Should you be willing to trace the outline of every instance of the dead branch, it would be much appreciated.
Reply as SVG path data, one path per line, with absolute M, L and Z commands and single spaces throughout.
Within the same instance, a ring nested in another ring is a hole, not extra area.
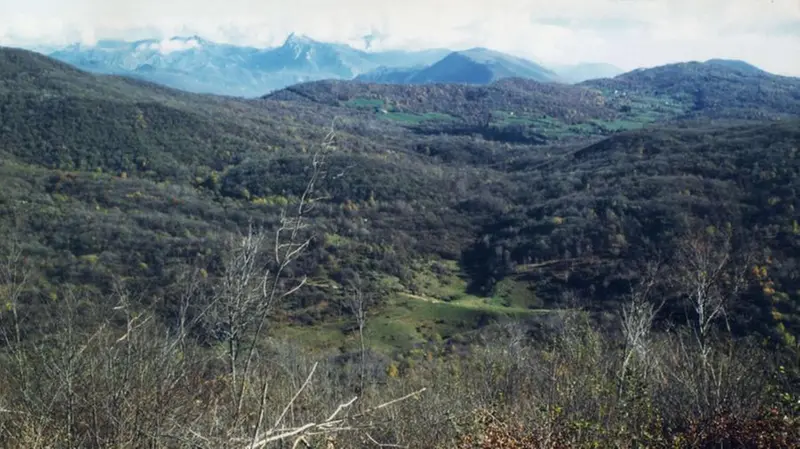
M 407 448 L 408 446 L 397 445 L 393 444 L 380 443 L 367 433 L 365 433 L 365 436 L 373 443 L 379 447 L 398 448 Z
M 312 368 L 311 371 L 305 381 L 298 390 L 286 406 L 274 424 L 270 432 L 273 432 L 280 424 L 298 397 L 303 392 L 310 382 L 318 366 L 318 363 L 315 363 Z
M 293 446 L 296 446 L 308 436 L 323 435 L 345 431 L 355 431 L 369 427 L 358 424 L 358 419 L 390 406 L 404 401 L 423 393 L 426 387 L 406 395 L 381 404 L 349 417 L 336 418 L 341 412 L 356 403 L 357 397 L 339 405 L 335 410 L 326 420 L 319 423 L 308 423 L 296 428 L 277 428 L 288 410 L 297 398 L 307 386 L 317 365 L 315 364 L 309 376 L 287 405 L 271 430 L 266 432 L 247 447 L 249 449 L 257 449 L 265 446 L 270 443 L 297 437 Z M 399 447 L 401 446 L 381 445 L 381 447 Z

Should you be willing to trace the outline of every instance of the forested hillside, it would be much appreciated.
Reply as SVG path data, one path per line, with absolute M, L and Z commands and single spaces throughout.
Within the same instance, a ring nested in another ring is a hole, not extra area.
M 255 100 L 190 94 L 120 77 L 93 75 L 27 51 L 0 48 L 0 263 L 2 354 L 11 387 L 0 386 L 0 435 L 12 435 L 17 448 L 37 439 L 29 428 L 5 418 L 6 400 L 23 403 L 29 416 L 47 415 L 47 405 L 32 399 L 59 390 L 51 437 L 79 446 L 152 447 L 234 447 L 259 435 L 265 414 L 281 423 L 281 410 L 305 380 L 306 355 L 323 355 L 318 401 L 300 400 L 295 424 L 326 418 L 351 391 L 373 407 L 435 383 L 453 391 L 411 404 L 385 424 L 335 423 L 378 432 L 355 445 L 394 440 L 417 448 L 432 440 L 444 447 L 479 447 L 463 429 L 426 428 L 419 418 L 433 412 L 444 420 L 457 410 L 485 410 L 480 421 L 463 424 L 488 438 L 519 438 L 520 447 L 597 447 L 597 442 L 644 438 L 641 447 L 706 447 L 697 423 L 716 422 L 715 435 L 771 435 L 766 446 L 785 447 L 800 431 L 779 416 L 796 416 L 796 384 L 791 384 L 800 325 L 800 81 L 721 63 L 671 65 L 570 86 L 509 78 L 487 86 L 433 84 L 416 86 L 325 81 L 298 85 Z M 555 428 L 564 441 L 541 446 L 547 428 L 504 427 L 490 411 Z M 750 422 L 748 413 L 777 403 L 774 416 Z M 517 397 L 538 397 L 555 409 L 533 410 Z M 277 374 L 258 362 L 274 356 L 286 373 Z M 149 406 L 166 392 L 174 399 L 155 413 Z M 784 365 L 778 380 L 769 380 L 762 367 Z M 30 377 L 46 366 L 57 366 L 50 377 Z M 345 421 L 378 411 L 366 406 Z
M 578 87 L 509 79 L 488 87 L 451 85 L 401 86 L 326 81 L 297 86 L 255 101 L 193 95 L 121 78 L 93 76 L 29 52 L 2 50 L 2 119 L 5 227 L 14 228 L 46 263 L 39 278 L 44 289 L 56 280 L 107 289 L 117 275 L 152 289 L 171 284 L 169 274 L 182 266 L 210 264 L 223 236 L 252 222 L 269 223 L 302 192 L 312 150 L 333 125 L 338 149 L 327 160 L 322 186 L 326 200 L 313 209 L 316 235 L 305 268 L 322 283 L 354 273 L 370 276 L 395 289 L 435 296 L 438 288 L 458 297 L 457 285 L 469 285 L 460 294 L 493 295 L 495 283 L 514 278 L 533 289 L 522 303 L 532 307 L 558 303 L 561 294 L 574 288 L 586 295 L 586 285 L 605 286 L 657 253 L 666 258 L 680 236 L 694 226 L 730 226 L 776 260 L 776 288 L 789 299 L 780 307 L 791 334 L 800 331 L 791 304 L 797 304 L 797 227 L 798 121 L 740 123 L 680 121 L 687 114 L 654 107 L 638 124 L 641 130 L 616 131 L 606 126 L 637 110 L 619 110 L 604 92 Z M 677 96 L 674 90 L 664 91 L 663 72 L 681 70 L 681 66 L 619 76 L 614 82 L 636 83 L 630 92 Z M 757 76 L 791 93 L 797 81 L 714 66 L 707 70 L 726 75 L 725 81 L 744 91 L 752 87 L 736 77 Z M 527 264 L 572 259 L 593 262 L 570 269 L 557 265 L 521 274 Z M 795 112 L 789 94 L 779 104 L 768 96 L 759 104 L 788 116 Z M 601 288 L 588 299 L 612 306 L 621 289 Z M 694 114 L 727 115 L 725 104 L 706 109 L 694 107 Z M 437 281 L 426 280 L 430 262 L 446 267 Z M 566 282 L 555 281 L 566 271 L 574 271 Z M 778 323 L 760 323 L 755 327 L 770 328 Z M 723 89 L 709 82 L 708 90 Z
M 614 90 L 617 95 L 634 97 L 654 96 L 686 109 L 689 117 L 732 119 L 768 119 L 796 117 L 800 110 L 800 82 L 797 78 L 778 76 L 760 70 L 740 61 L 711 60 L 703 63 L 695 62 L 672 64 L 650 69 L 642 69 L 620 75 L 612 79 L 586 81 L 580 85 L 607 91 Z

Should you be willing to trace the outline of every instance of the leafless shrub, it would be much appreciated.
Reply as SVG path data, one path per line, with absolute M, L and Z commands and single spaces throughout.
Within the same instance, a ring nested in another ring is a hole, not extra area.
M 622 333 L 625 344 L 625 354 L 620 373 L 620 388 L 624 385 L 628 371 L 635 367 L 645 379 L 649 373 L 654 371 L 660 374 L 657 358 L 652 356 L 652 334 L 654 321 L 666 302 L 666 297 L 657 298 L 655 290 L 663 273 L 661 266 L 655 263 L 651 263 L 646 266 L 638 284 L 631 291 L 627 300 L 622 303 L 621 310 L 621 321 Z
M 684 296 L 687 308 L 688 332 L 678 331 L 673 336 L 677 350 L 673 357 L 678 357 L 685 369 L 671 371 L 672 379 L 679 384 L 696 389 L 692 398 L 697 413 L 717 411 L 724 404 L 727 391 L 735 385 L 730 383 L 740 376 L 736 374 L 736 362 L 744 360 L 735 352 L 742 349 L 733 343 L 727 312 L 748 285 L 748 274 L 753 262 L 753 253 L 747 250 L 735 251 L 732 230 L 709 228 L 691 233 L 681 241 L 673 268 L 674 272 L 674 284 Z M 722 323 L 727 336 L 721 336 L 717 330 Z

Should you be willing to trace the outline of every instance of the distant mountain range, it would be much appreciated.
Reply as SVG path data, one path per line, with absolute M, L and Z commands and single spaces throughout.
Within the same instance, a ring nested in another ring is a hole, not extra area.
M 405 68 L 393 70 L 383 67 L 377 70 L 357 77 L 359 81 L 382 83 L 419 84 L 440 83 L 487 84 L 505 78 L 525 78 L 543 82 L 557 82 L 562 80 L 555 72 L 530 61 L 483 48 L 474 48 L 469 50 L 452 52 L 439 61 L 431 65 L 417 68 Z
M 296 83 L 326 79 L 350 79 L 362 73 L 381 67 L 404 67 L 434 63 L 448 54 L 449 50 L 437 49 L 410 52 L 402 51 L 366 52 L 345 45 L 324 43 L 292 34 L 280 47 L 264 49 L 215 43 L 196 36 L 174 38 L 166 40 L 144 40 L 132 42 L 108 40 L 89 46 L 77 44 L 49 53 L 51 57 L 91 72 L 129 76 L 192 92 L 249 97 L 255 97 Z
M 266 49 L 217 43 L 195 36 L 133 41 L 102 40 L 93 45 L 74 44 L 57 50 L 37 49 L 41 53 L 89 72 L 127 76 L 191 92 L 243 97 L 258 97 L 291 85 L 318 80 L 355 80 L 361 82 L 383 84 L 460 84 L 487 85 L 502 79 L 521 78 L 539 82 L 573 84 L 596 80 L 609 80 L 624 73 L 622 69 L 606 63 L 586 63 L 548 68 L 529 60 L 484 48 L 476 48 L 460 51 L 433 49 L 418 51 L 364 51 L 342 44 L 321 42 L 291 33 L 281 46 Z M 767 73 L 743 61 L 713 59 L 705 62 L 708 67 L 724 68 L 752 75 Z M 620 83 L 638 76 L 640 69 L 621 76 Z M 661 81 L 670 83 L 671 75 L 666 73 Z M 658 76 L 649 72 L 647 76 Z
M 248 97 L 256 97 L 293 84 L 326 79 L 348 80 L 355 79 L 368 82 L 412 84 L 445 83 L 488 84 L 499 79 L 515 77 L 545 82 L 576 82 L 619 74 L 622 70 L 606 64 L 583 64 L 551 70 L 531 61 L 484 48 L 475 48 L 456 52 L 445 49 L 433 49 L 418 51 L 363 51 L 341 44 L 321 42 L 291 33 L 281 46 L 265 49 L 216 43 L 197 36 L 179 37 L 163 40 L 152 39 L 135 41 L 102 40 L 93 45 L 76 44 L 58 49 L 43 48 L 34 50 L 90 72 L 128 76 L 192 92 Z

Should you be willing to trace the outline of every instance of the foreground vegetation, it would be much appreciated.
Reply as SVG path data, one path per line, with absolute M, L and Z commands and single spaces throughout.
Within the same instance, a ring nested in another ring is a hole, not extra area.
M 372 351 L 312 356 L 275 334 L 259 343 L 257 358 L 246 374 L 230 369 L 225 348 L 198 346 L 176 323 L 164 327 L 152 313 L 132 313 L 123 293 L 115 310 L 103 311 L 70 295 L 52 303 L 52 312 L 61 326 L 25 344 L 4 347 L 0 396 L 0 435 L 6 447 L 45 448 L 53 447 L 184 448 L 317 447 L 522 448 L 618 447 L 623 448 L 793 448 L 800 439 L 797 358 L 780 358 L 749 341 L 733 341 L 719 333 L 708 346 L 700 346 L 689 327 L 645 335 L 635 345 L 621 344 L 619 337 L 600 330 L 582 314 L 571 314 L 537 329 L 519 323 L 488 327 L 471 345 L 432 344 L 394 360 Z M 102 314 L 100 326 L 86 326 L 82 321 Z
M 664 448 L 758 448 L 791 447 L 800 440 L 800 358 L 796 349 L 771 347 L 755 339 L 733 338 L 728 313 L 737 307 L 751 287 L 766 287 L 763 270 L 751 270 L 753 258 L 734 246 L 725 231 L 704 230 L 685 236 L 676 259 L 666 264 L 650 263 L 620 302 L 617 313 L 604 319 L 579 310 L 579 302 L 558 314 L 518 316 L 484 327 L 469 339 L 430 340 L 414 349 L 389 355 L 374 351 L 367 325 L 380 316 L 370 311 L 371 300 L 358 279 L 351 282 L 341 307 L 348 311 L 356 345 L 341 352 L 302 350 L 276 325 L 290 297 L 309 281 L 289 270 L 308 248 L 304 202 L 271 235 L 252 229 L 224 245 L 218 273 L 183 273 L 170 296 L 140 299 L 119 279 L 112 297 L 99 302 L 88 293 L 66 287 L 47 297 L 36 295 L 43 308 L 21 302 L 30 292 L 33 271 L 19 245 L 8 248 L 1 267 L 7 303 L 0 324 L 3 340 L 0 373 L 5 381 L 0 392 L 0 437 L 11 447 L 96 447 L 253 448 L 284 444 L 309 447 L 362 447 L 555 448 L 579 447 Z M 669 309 L 686 312 L 681 326 L 664 317 Z M 311 196 L 316 175 L 312 174 L 306 192 Z
M 222 242 L 214 271 L 203 268 L 178 273 L 164 296 L 144 296 L 135 279 L 114 278 L 110 296 L 99 299 L 93 291 L 64 285 L 46 293 L 36 290 L 37 268 L 29 264 L 26 249 L 18 242 L 6 242 L 1 270 L 6 302 L 0 321 L 3 388 L 0 392 L 0 436 L 13 447 L 94 447 L 257 448 L 269 446 L 351 447 L 564 448 L 570 447 L 731 448 L 792 447 L 800 438 L 800 355 L 790 334 L 780 343 L 736 336 L 737 310 L 754 298 L 753 291 L 763 294 L 774 288 L 758 253 L 737 240 L 732 228 L 706 227 L 677 237 L 674 255 L 644 263 L 616 305 L 591 314 L 576 290 L 561 300 L 570 307 L 545 313 L 513 303 L 525 294 L 502 291 L 488 303 L 476 296 L 450 297 L 445 301 L 423 295 L 426 291 L 444 293 L 459 283 L 418 279 L 422 294 L 407 293 L 409 320 L 375 306 L 375 289 L 355 274 L 343 281 L 344 293 L 327 298 L 346 313 L 351 339 L 337 350 L 316 344 L 316 352 L 301 346 L 283 326 L 295 307 L 292 297 L 313 281 L 298 268 L 311 247 L 313 228 L 309 226 L 321 168 L 331 152 L 330 141 L 315 154 L 304 192 L 281 216 L 271 233 L 254 228 Z M 441 315 L 477 331 L 469 335 L 428 333 L 423 341 L 405 345 L 388 339 L 412 334 L 401 326 L 422 327 L 421 315 L 442 307 Z M 494 325 L 478 322 L 490 315 Z M 383 339 L 369 330 L 383 330 Z

